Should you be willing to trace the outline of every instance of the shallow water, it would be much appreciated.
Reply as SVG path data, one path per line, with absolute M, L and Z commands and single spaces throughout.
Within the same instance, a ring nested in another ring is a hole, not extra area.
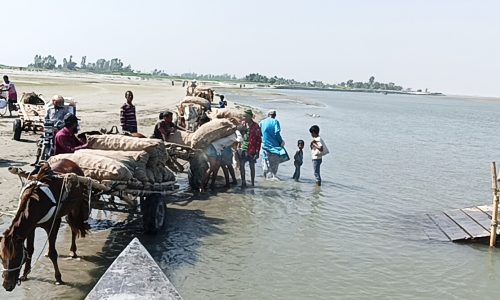
M 288 151 L 292 157 L 297 139 L 310 140 L 308 128 L 317 123 L 332 154 L 325 157 L 322 166 L 323 186 L 319 189 L 314 187 L 309 151 L 305 149 L 301 183 L 296 183 L 289 179 L 293 172 L 293 162 L 287 162 L 279 167 L 280 182 L 264 181 L 259 170 L 255 188 L 222 190 L 198 200 L 180 201 L 169 205 L 167 228 L 156 237 L 142 235 L 140 222 L 120 215 L 100 216 L 111 221 L 99 223 L 101 228 L 88 239 L 79 241 L 82 260 L 63 260 L 60 264 L 67 286 L 54 288 L 50 260 L 42 258 L 35 269 L 32 280 L 15 289 L 12 298 L 82 298 L 114 258 L 134 236 L 138 236 L 185 299 L 492 299 L 498 296 L 496 288 L 498 280 L 500 252 L 490 251 L 484 244 L 468 245 L 429 240 L 424 231 L 425 213 L 491 203 L 489 162 L 499 159 L 498 148 L 500 140 L 496 134 L 497 122 L 500 118 L 500 102 L 447 97 L 406 96 L 308 91 L 250 91 L 260 95 L 256 97 L 246 90 L 226 91 L 228 101 L 235 101 L 265 109 L 277 109 Z M 67 254 L 69 231 L 65 229 L 58 247 L 60 254 Z

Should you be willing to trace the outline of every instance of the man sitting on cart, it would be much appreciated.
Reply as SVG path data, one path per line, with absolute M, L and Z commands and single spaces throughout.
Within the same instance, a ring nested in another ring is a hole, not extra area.
M 47 113 L 45 119 L 47 121 L 51 121 L 54 123 L 54 127 L 58 129 L 60 129 L 64 127 L 65 126 L 64 121 L 64 117 L 69 113 L 71 113 L 70 108 L 65 106 L 64 103 L 64 99 L 62 96 L 58 95 L 54 95 L 52 99 L 52 106 L 47 109 Z
M 77 150 L 86 148 L 88 144 L 85 144 L 77 138 L 75 134 L 78 132 L 78 120 L 76 116 L 71 113 L 69 113 L 64 116 L 64 128 L 58 131 L 55 137 L 55 154 L 69 153 L 73 153 Z
M 173 113 L 169 111 L 164 112 L 160 114 L 160 119 L 155 126 L 153 135 L 152 137 L 154 138 L 161 139 L 164 141 L 168 141 L 169 139 L 170 134 L 175 133 L 177 129 L 181 130 L 183 130 L 173 123 Z

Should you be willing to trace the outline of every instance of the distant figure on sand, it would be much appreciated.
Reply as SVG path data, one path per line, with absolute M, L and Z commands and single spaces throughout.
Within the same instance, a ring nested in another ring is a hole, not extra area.
M 219 108 L 226 108 L 224 107 L 228 104 L 227 103 L 224 99 L 224 95 L 220 95 Z
M 130 91 L 126 91 L 125 95 L 126 103 L 123 104 L 121 108 L 120 114 L 120 118 L 121 126 L 123 131 L 127 131 L 131 133 L 136 133 L 138 129 L 136 115 L 136 109 L 134 105 L 132 103 L 134 97 L 132 92 L 129 90 Z
M 298 182 L 300 178 L 300 170 L 301 166 L 303 163 L 303 155 L 304 141 L 302 140 L 298 140 L 297 145 L 298 149 L 295 154 L 294 157 L 294 161 L 295 171 L 292 178 L 296 181 Z
M 245 172 L 245 165 L 247 161 L 250 167 L 251 177 L 251 183 L 254 187 L 255 173 L 255 163 L 259 156 L 260 149 L 262 141 L 261 138 L 261 133 L 259 125 L 253 121 L 253 111 L 249 109 L 244 111 L 244 121 L 242 121 L 242 130 L 246 132 L 241 132 L 243 138 L 243 142 L 239 144 L 238 154 L 240 162 L 240 174 L 242 182 L 240 187 L 244 188 L 246 187 Z
M 280 163 L 281 163 L 290 159 L 284 147 L 284 141 L 280 134 L 281 130 L 279 121 L 276 118 L 276 110 L 270 110 L 268 113 L 268 117 L 260 122 L 260 126 L 262 134 L 263 165 L 264 177 L 267 178 L 277 178 L 277 172 Z
M 321 186 L 321 181 L 320 168 L 322 161 L 322 157 L 328 154 L 329 150 L 323 140 L 319 135 L 320 130 L 318 125 L 313 125 L 309 130 L 312 137 L 312 140 L 310 144 L 312 159 L 313 165 L 314 175 L 316 182 L 316 186 Z

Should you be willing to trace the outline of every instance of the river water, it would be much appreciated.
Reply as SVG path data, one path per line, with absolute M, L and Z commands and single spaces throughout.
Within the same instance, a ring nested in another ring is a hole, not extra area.
M 255 188 L 222 190 L 199 199 L 183 200 L 169 205 L 166 230 L 155 237 L 142 235 L 139 221 L 128 218 L 101 216 L 105 221 L 98 222 L 100 228 L 88 239 L 79 241 L 82 260 L 63 260 L 60 264 L 68 286 L 54 287 L 51 264 L 43 257 L 34 273 L 34 279 L 17 288 L 12 295 L 16 298 L 39 297 L 82 298 L 114 258 L 134 236 L 138 236 L 185 299 L 493 299 L 498 297 L 497 287 L 500 274 L 500 251 L 491 251 L 483 244 L 457 244 L 429 239 L 423 230 L 427 223 L 425 214 L 448 209 L 487 204 L 491 203 L 490 162 L 499 159 L 497 127 L 500 116 L 500 101 L 473 98 L 367 94 L 312 91 L 250 90 L 226 90 L 226 99 L 264 109 L 276 108 L 288 152 L 293 156 L 298 138 L 310 142 L 309 127 L 316 123 L 331 153 L 324 158 L 322 166 L 323 186 L 315 188 L 309 150 L 305 149 L 301 183 L 292 182 L 293 162 L 282 163 L 279 170 L 280 182 L 265 181 L 259 167 Z M 58 250 L 67 249 L 69 233 L 67 227 Z

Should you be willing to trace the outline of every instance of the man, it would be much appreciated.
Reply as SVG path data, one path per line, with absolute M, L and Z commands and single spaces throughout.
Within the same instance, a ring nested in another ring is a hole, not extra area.
M 58 131 L 55 137 L 55 154 L 69 153 L 73 153 L 77 150 L 82 149 L 87 147 L 87 145 L 80 141 L 75 135 L 78 131 L 78 120 L 76 116 L 71 113 L 67 113 L 63 118 L 64 122 L 64 128 Z
M 169 111 L 166 111 L 161 114 L 162 119 L 156 124 L 154 129 L 153 138 L 161 139 L 164 141 L 168 141 L 169 135 L 175 132 L 178 128 L 173 122 L 173 113 Z
M 136 111 L 135 107 L 132 103 L 134 97 L 132 92 L 130 90 L 125 92 L 126 103 L 123 104 L 121 108 L 120 114 L 120 118 L 121 126 L 123 131 L 127 131 L 131 133 L 136 133 L 138 125 L 137 127 Z
M 224 95 L 220 95 L 219 108 L 225 108 L 227 104 L 227 103 L 224 99 Z
M 10 82 L 8 77 L 6 74 L 3 78 L 4 82 L 1 86 L 1 91 L 7 91 L 7 102 L 8 100 L 9 110 L 10 116 L 12 116 L 12 110 L 17 111 L 17 107 L 16 107 L 15 103 L 17 103 L 17 92 L 14 83 Z
M 68 113 L 72 113 L 69 108 L 64 105 L 64 99 L 62 96 L 58 95 L 54 95 L 52 99 L 52 106 L 50 106 L 47 110 L 46 116 L 45 119 L 47 121 L 51 121 L 54 123 L 54 127 L 58 129 L 60 129 L 65 126 L 64 125 L 64 118 Z
M 251 183 L 254 187 L 255 171 L 255 164 L 259 156 L 260 149 L 262 140 L 261 139 L 261 133 L 259 125 L 253 121 L 253 111 L 249 109 L 244 111 L 244 119 L 241 124 L 244 125 L 241 130 L 242 130 L 243 140 L 239 147 L 239 151 L 238 151 L 240 162 L 240 173 L 242 182 L 240 187 L 244 188 L 246 187 L 245 172 L 245 163 L 249 162 L 250 169 L 251 173 Z
M 270 110 L 268 113 L 268 117 L 260 122 L 260 126 L 262 134 L 263 144 L 262 148 L 263 150 L 263 163 L 264 177 L 268 179 L 268 172 L 273 178 L 277 179 L 277 173 L 279 164 L 290 159 L 284 147 L 284 142 L 280 134 L 280 124 L 278 120 L 276 120 L 276 110 Z

